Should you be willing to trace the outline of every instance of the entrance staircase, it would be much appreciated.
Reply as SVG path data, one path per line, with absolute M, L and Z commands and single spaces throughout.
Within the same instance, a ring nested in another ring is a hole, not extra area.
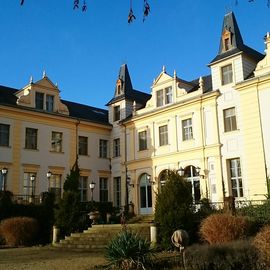
M 112 238 L 118 234 L 124 227 L 120 224 L 108 224 L 106 225 L 94 225 L 81 233 L 73 233 L 69 236 L 66 236 L 65 239 L 61 240 L 57 243 L 54 243 L 53 246 L 58 248 L 79 250 L 98 251 L 103 251 Z M 142 223 L 131 224 L 127 224 L 127 229 L 128 229 L 137 233 L 143 238 L 150 240 L 150 223 L 146 223 L 142 222 Z

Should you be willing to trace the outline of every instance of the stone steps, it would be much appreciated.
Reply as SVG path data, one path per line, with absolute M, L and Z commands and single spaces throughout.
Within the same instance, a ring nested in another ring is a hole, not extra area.
M 123 228 L 120 224 L 110 224 L 106 225 L 94 225 L 81 233 L 73 233 L 69 236 L 66 236 L 65 239 L 60 240 L 60 242 L 53 244 L 55 248 L 56 247 L 66 249 L 84 250 L 95 251 L 103 251 L 106 247 L 111 239 L 119 233 Z M 135 232 L 139 234 L 143 238 L 150 240 L 150 224 L 146 223 L 146 224 L 141 223 L 137 224 L 128 224 L 127 229 Z

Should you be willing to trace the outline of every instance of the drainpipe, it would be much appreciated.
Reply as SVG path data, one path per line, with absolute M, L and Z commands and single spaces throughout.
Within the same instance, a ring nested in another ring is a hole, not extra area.
M 262 126 L 261 111 L 260 106 L 260 102 L 258 92 L 258 80 L 257 78 L 256 89 L 256 93 L 258 106 L 259 114 L 259 120 L 261 132 L 262 143 L 263 157 L 264 155 L 265 171 L 266 178 L 267 194 L 269 198 L 270 190 L 268 178 L 267 171 L 266 160 L 265 149 L 263 131 Z

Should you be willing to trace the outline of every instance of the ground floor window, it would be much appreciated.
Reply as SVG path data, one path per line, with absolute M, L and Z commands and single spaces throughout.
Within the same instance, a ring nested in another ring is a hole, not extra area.
M 121 177 L 114 177 L 114 206 L 117 207 L 121 207 Z
M 99 183 L 100 187 L 99 186 L 100 194 L 100 202 L 108 202 L 108 178 L 102 177 L 99 179 Z
M 236 158 L 234 159 L 230 159 L 229 162 L 230 178 L 231 182 L 231 186 L 232 196 L 236 198 L 239 197 L 243 197 L 243 187 L 241 169 L 240 158 Z
M 62 189 L 61 180 L 61 175 L 59 174 L 52 174 L 49 179 L 49 191 L 54 193 L 55 195 L 55 199 L 58 200 L 61 198 Z
M 80 176 L 79 179 L 79 184 L 80 198 L 81 202 L 83 202 L 87 201 L 87 193 L 88 181 L 88 177 L 86 176 Z
M 200 175 L 199 177 L 196 171 L 196 168 L 193 166 L 188 166 L 185 168 L 185 172 L 184 176 L 187 181 L 191 183 L 192 189 L 193 202 L 197 203 L 199 202 L 201 198 L 200 183 Z

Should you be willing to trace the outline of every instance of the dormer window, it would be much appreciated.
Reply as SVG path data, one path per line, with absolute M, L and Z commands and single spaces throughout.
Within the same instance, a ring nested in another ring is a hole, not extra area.
M 54 96 L 52 95 L 45 95 L 45 94 L 40 92 L 36 92 L 35 95 L 35 105 L 36 109 L 43 110 L 45 110 L 49 112 L 53 112 L 54 110 Z M 44 103 L 46 99 L 46 104 L 44 104 Z
M 53 112 L 54 108 L 54 96 L 52 95 L 46 95 L 46 111 Z
M 122 86 L 122 81 L 119 79 L 118 78 L 116 87 L 117 91 L 117 95 L 120 95 L 121 94 Z
M 35 99 L 35 105 L 36 109 L 37 109 L 43 110 L 44 106 L 43 108 L 44 104 L 43 106 L 44 102 L 44 93 L 36 92 Z
M 167 87 L 167 88 L 160 90 L 159 89 L 156 93 L 156 106 L 159 107 L 172 103 L 172 87 Z
M 231 49 L 232 45 L 231 40 L 232 33 L 228 30 L 225 30 L 222 36 L 223 47 L 223 51 L 227 51 Z

